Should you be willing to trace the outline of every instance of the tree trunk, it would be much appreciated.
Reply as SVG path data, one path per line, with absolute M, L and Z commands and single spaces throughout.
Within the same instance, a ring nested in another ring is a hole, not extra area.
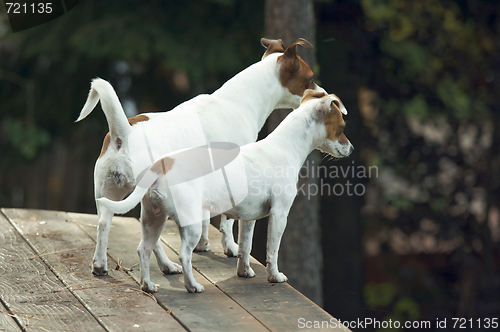
M 320 240 L 319 197 L 309 192 L 308 188 L 318 185 L 318 178 L 308 177 L 299 179 L 298 187 L 303 186 L 305 194 L 299 192 L 288 216 L 288 223 L 283 237 L 279 254 L 279 268 L 289 279 L 290 284 L 309 298 L 319 305 L 323 305 L 322 288 L 322 254 Z M 315 25 L 313 0 L 265 0 L 265 22 L 266 38 L 282 39 L 286 47 L 298 38 L 303 38 L 315 45 Z M 277 126 L 291 110 L 278 109 L 274 111 L 268 120 L 268 132 L 274 130 Z M 299 54 L 313 70 L 315 62 L 315 51 L 299 48 Z M 305 165 L 318 165 L 321 159 L 319 154 L 316 150 L 306 160 Z

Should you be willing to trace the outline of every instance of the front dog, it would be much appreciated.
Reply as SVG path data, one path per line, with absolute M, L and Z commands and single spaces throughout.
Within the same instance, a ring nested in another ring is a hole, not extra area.
M 203 181 L 193 182 L 193 189 L 186 198 L 187 210 L 195 214 L 201 203 L 204 215 L 223 212 L 229 217 L 240 220 L 240 230 L 237 275 L 244 277 L 253 277 L 254 273 L 250 266 L 250 254 L 253 228 L 256 220 L 269 215 L 267 250 L 267 277 L 270 282 L 283 282 L 287 280 L 286 276 L 278 270 L 277 261 L 279 246 L 287 221 L 288 214 L 297 192 L 296 184 L 298 180 L 299 171 L 308 154 L 316 148 L 337 158 L 342 158 L 351 154 L 353 147 L 343 132 L 345 125 L 342 114 L 347 114 L 345 107 L 335 95 L 327 95 L 323 92 L 306 90 L 300 107 L 294 111 L 267 137 L 261 141 L 243 146 L 238 157 L 243 161 L 243 166 L 246 177 L 236 177 L 232 179 L 231 190 L 238 188 L 248 188 L 248 193 L 243 201 L 229 210 L 217 211 L 220 202 L 225 200 L 226 184 L 222 184 L 213 177 L 208 177 Z M 185 163 L 174 155 L 170 154 L 159 159 L 149 170 L 150 181 L 148 185 L 138 186 L 128 198 L 120 202 L 115 202 L 104 198 L 98 200 L 101 205 L 116 213 L 124 213 L 135 207 L 147 192 L 161 201 L 161 212 L 171 216 L 179 224 L 172 199 L 165 189 L 159 189 L 160 180 L 172 172 L 181 172 L 185 170 Z M 198 291 L 202 286 L 195 281 L 192 274 L 191 260 L 192 252 L 201 234 L 201 222 L 180 228 L 182 244 L 179 256 L 185 273 L 185 285 L 188 291 Z M 154 243 L 159 236 L 162 227 L 144 225 L 142 242 Z M 141 255 L 141 264 L 142 280 L 149 284 L 149 255 Z M 153 184 L 153 189 L 149 189 L 149 184 Z
M 303 93 L 307 88 L 323 90 L 313 82 L 313 73 L 307 65 L 296 53 L 297 46 L 312 47 L 307 41 L 300 39 L 285 49 L 281 40 L 272 40 L 262 39 L 262 43 L 267 49 L 261 61 L 249 67 L 227 82 L 211 95 L 201 95 L 178 106 L 170 112 L 143 114 L 127 120 L 115 92 L 109 83 L 100 79 L 94 80 L 87 100 L 77 121 L 81 120 L 88 116 L 100 100 L 107 120 L 110 131 L 104 141 L 101 153 L 96 163 L 94 174 L 96 204 L 99 217 L 96 248 L 93 260 L 93 273 L 97 275 L 107 275 L 107 264 L 106 249 L 113 212 L 98 202 L 103 197 L 113 200 L 121 200 L 135 188 L 139 171 L 146 169 L 159 157 L 170 151 L 194 147 L 215 141 L 231 142 L 240 145 L 255 141 L 260 129 L 271 112 L 276 108 L 286 108 L 298 106 Z M 141 219 L 143 228 L 162 226 L 167 216 L 162 210 L 160 202 L 150 194 L 142 200 Z M 165 273 L 181 273 L 181 266 L 170 261 L 164 252 L 158 237 L 154 243 L 142 243 L 138 249 L 139 255 L 149 256 L 152 250 L 155 254 L 160 268 Z M 227 252 L 236 253 L 237 247 L 233 240 L 232 227 L 225 230 L 223 239 Z M 152 292 L 156 291 L 154 284 L 142 283 L 143 289 Z M 208 239 L 206 234 L 200 243 L 199 249 L 207 249 Z M 208 220 L 204 224 L 204 229 L 208 231 Z M 201 291 L 199 287 L 194 291 Z

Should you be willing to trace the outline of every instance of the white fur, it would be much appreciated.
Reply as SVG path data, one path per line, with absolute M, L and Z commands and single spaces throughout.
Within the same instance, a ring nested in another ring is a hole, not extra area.
M 92 271 L 97 275 L 107 275 L 107 262 L 106 249 L 113 212 L 98 200 L 103 197 L 117 201 L 122 199 L 136 187 L 136 176 L 133 166 L 144 161 L 144 156 L 131 153 L 129 149 L 134 141 L 128 139 L 147 133 L 149 144 L 155 159 L 165 152 L 200 146 L 200 142 L 230 142 L 241 145 L 256 141 L 259 131 L 270 114 L 275 108 L 295 107 L 299 105 L 301 96 L 292 95 L 280 82 L 280 67 L 277 57 L 283 53 L 273 53 L 238 74 L 211 95 L 201 95 L 183 103 L 169 112 L 145 114 L 150 120 L 129 125 L 115 92 L 109 83 L 101 79 L 93 80 L 87 101 L 77 121 L 85 119 L 100 100 L 110 128 L 110 144 L 106 151 L 96 162 L 94 174 L 96 204 L 99 217 L 96 248 L 94 255 Z M 163 251 L 159 237 L 163 224 L 168 216 L 162 210 L 164 199 L 158 192 L 151 192 L 143 198 L 141 205 L 141 219 L 143 230 L 143 240 L 138 248 L 139 255 L 148 265 L 142 265 L 141 287 L 146 291 L 155 292 L 156 288 L 149 280 L 149 256 L 152 250 L 155 254 L 160 268 L 165 273 L 182 273 L 181 266 L 170 261 Z M 208 217 L 203 223 L 203 236 L 198 244 L 187 241 L 181 252 L 181 260 L 186 268 L 191 263 L 184 260 L 196 246 L 198 250 L 208 250 Z M 233 220 L 223 217 L 222 227 L 224 251 L 229 255 L 235 255 L 237 250 L 232 231 Z M 202 287 L 195 283 L 190 271 L 185 274 L 187 290 L 197 292 L 202 291 Z M 190 226 L 180 232 L 191 239 L 199 232 L 191 233 Z M 203 129 L 201 134 L 194 123 L 199 124 Z M 192 197 L 186 192 L 186 200 L 191 201 Z M 315 90 L 324 91 L 320 86 L 315 85 Z M 176 130 L 174 134 L 165 128 Z M 121 147 L 116 144 L 119 139 Z
M 204 180 L 190 182 L 192 191 L 186 192 L 185 209 L 194 213 L 202 206 L 202 214 L 208 215 L 212 212 L 224 213 L 229 217 L 240 220 L 239 248 L 237 274 L 242 277 L 251 277 L 255 275 L 250 266 L 250 254 L 253 228 L 255 220 L 269 215 L 267 250 L 267 277 L 270 282 L 283 282 L 287 280 L 286 276 L 278 271 L 277 260 L 279 246 L 286 224 L 288 214 L 297 192 L 296 185 L 300 168 L 310 152 L 316 148 L 338 158 L 347 157 L 352 151 L 354 146 L 343 136 L 343 144 L 339 140 L 331 141 L 327 136 L 324 119 L 328 112 L 338 112 L 338 109 L 332 106 L 332 101 L 339 99 L 332 94 L 319 99 L 312 99 L 304 103 L 294 111 L 267 137 L 259 142 L 248 144 L 242 147 L 239 156 L 244 162 L 246 178 L 236 178 L 231 185 L 235 187 L 248 187 L 248 194 L 242 202 L 228 211 L 217 211 L 218 202 L 225 199 L 221 194 L 226 191 L 226 185 L 207 176 Z M 114 212 L 125 213 L 137 205 L 143 196 L 149 192 L 161 198 L 160 210 L 167 215 L 174 215 L 173 201 L 166 189 L 161 189 L 155 186 L 150 190 L 138 186 L 128 198 L 117 203 L 104 198 L 98 200 L 99 204 Z M 182 246 L 180 257 L 186 275 L 191 276 L 185 279 L 187 290 L 197 290 L 201 287 L 192 277 L 191 268 L 191 251 L 198 242 L 202 229 L 201 222 L 181 228 Z M 141 256 L 141 265 L 146 269 L 149 265 L 149 256 Z M 147 234 L 143 241 L 155 242 L 158 237 Z M 172 171 L 176 169 L 175 156 L 174 161 Z M 158 184 L 163 176 L 157 175 Z M 144 271 L 147 275 L 149 282 L 149 273 Z

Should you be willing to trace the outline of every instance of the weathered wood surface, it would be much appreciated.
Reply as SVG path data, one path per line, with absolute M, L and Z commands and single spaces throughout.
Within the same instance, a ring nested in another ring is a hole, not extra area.
M 13 331 L 22 331 L 15 321 L 11 314 L 9 314 L 8 310 L 4 306 L 0 304 L 0 332 Z
M 30 247 L 4 217 L 0 214 L 0 227 L 2 231 L 0 237 L 0 276 L 0 290 L 2 302 L 6 308 L 12 313 L 20 326 L 30 331 L 42 331 L 64 329 L 75 331 L 82 331 L 92 329 L 96 331 L 105 331 L 102 327 L 72 294 L 69 290 L 63 289 L 64 285 L 50 270 L 40 257 L 36 257 L 34 252 Z
M 298 329 L 298 319 L 303 318 L 309 321 L 329 321 L 332 317 L 288 284 L 284 283 L 279 284 L 267 282 L 267 274 L 264 266 L 252 258 L 251 265 L 256 275 L 254 278 L 239 278 L 236 273 L 236 258 L 226 258 L 223 251 L 218 230 L 212 227 L 209 232 L 210 244 L 210 252 L 193 255 L 193 264 L 199 272 L 240 305 L 272 331 L 292 331 Z M 178 253 L 182 245 L 176 224 L 170 220 L 165 225 L 162 235 L 162 239 L 171 246 Z
M 69 221 L 70 217 L 64 212 L 57 212 L 26 210 L 10 210 L 5 212 L 9 218 L 23 234 L 24 238 L 64 284 L 55 291 L 62 289 L 71 291 L 72 293 L 100 324 L 110 331 L 136 331 L 138 326 L 146 331 L 161 330 L 167 325 L 171 330 L 181 331 L 185 330 L 173 317 L 164 310 L 150 297 L 141 292 L 137 284 L 127 273 L 113 268 L 109 270 L 109 275 L 102 277 L 92 277 L 90 265 L 92 261 L 95 244 L 77 224 Z M 129 314 L 134 311 L 134 315 Z
M 151 280 L 161 286 L 154 298 L 141 292 L 138 286 L 139 274 L 138 257 L 136 251 L 141 235 L 140 223 L 134 218 L 114 217 L 108 245 L 108 277 L 96 277 L 91 274 L 91 265 L 96 235 L 97 215 L 35 210 L 3 209 L 0 222 L 0 331 L 53 331 L 60 330 L 83 331 L 185 331 L 281 331 L 308 330 L 299 328 L 298 321 L 300 317 L 307 321 L 334 321 L 334 318 L 287 284 L 272 284 L 267 282 L 265 268 L 252 258 L 252 265 L 257 276 L 250 279 L 236 277 L 236 258 L 225 258 L 220 243 L 220 234 L 214 227 L 210 228 L 210 252 L 192 254 L 195 279 L 205 287 L 205 292 L 200 294 L 190 294 L 185 290 L 183 274 L 163 275 L 158 268 L 154 256 L 151 262 Z M 162 234 L 165 252 L 173 261 L 178 262 L 177 253 L 181 245 L 176 225 L 169 220 Z M 336 329 L 326 328 L 330 332 Z

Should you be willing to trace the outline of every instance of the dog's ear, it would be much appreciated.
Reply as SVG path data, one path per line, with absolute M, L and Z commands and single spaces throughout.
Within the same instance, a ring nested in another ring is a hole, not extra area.
M 321 91 L 317 91 L 309 89 L 305 90 L 305 91 L 300 103 L 302 104 L 303 103 L 308 101 L 312 99 L 316 99 L 324 97 L 326 94 L 325 92 Z
M 308 41 L 302 38 L 299 38 L 285 49 L 284 54 L 280 57 L 280 61 L 288 67 L 292 73 L 300 69 L 300 64 L 299 59 L 297 55 L 297 45 L 306 48 L 311 49 L 314 47 Z
M 267 49 L 262 58 L 263 59 L 269 55 L 273 53 L 279 52 L 283 52 L 285 51 L 285 47 L 283 41 L 280 39 L 271 39 L 261 38 L 261 44 Z
M 347 111 L 345 107 L 341 101 L 337 96 L 333 94 L 329 94 L 329 95 L 323 97 L 320 102 L 317 103 L 316 109 L 320 112 L 326 113 L 334 108 L 338 109 L 342 114 L 347 115 Z

